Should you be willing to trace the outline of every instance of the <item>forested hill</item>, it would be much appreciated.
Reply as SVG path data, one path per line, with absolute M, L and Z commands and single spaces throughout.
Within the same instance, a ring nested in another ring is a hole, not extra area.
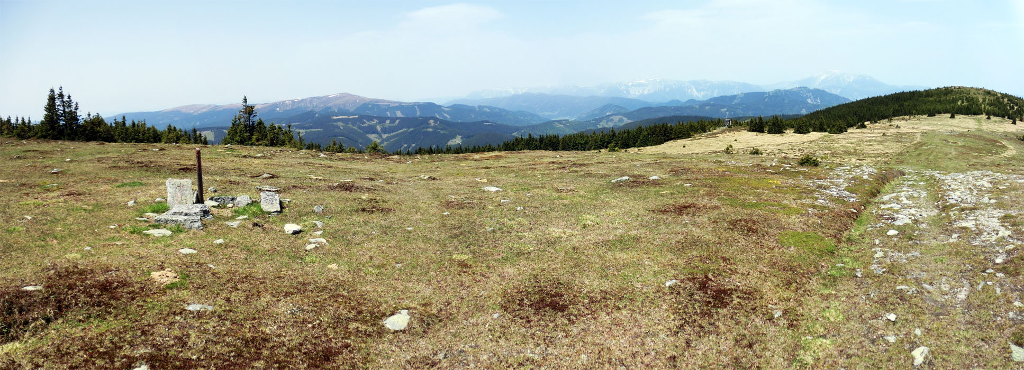
M 820 123 L 828 125 L 837 123 L 850 127 L 866 122 L 875 122 L 894 117 L 921 115 L 933 116 L 943 114 L 978 115 L 986 115 L 1018 120 L 1024 119 L 1024 98 L 980 88 L 962 87 L 945 87 L 919 91 L 902 92 L 859 100 L 816 111 L 797 119 L 798 123 L 805 122 L 813 126 Z

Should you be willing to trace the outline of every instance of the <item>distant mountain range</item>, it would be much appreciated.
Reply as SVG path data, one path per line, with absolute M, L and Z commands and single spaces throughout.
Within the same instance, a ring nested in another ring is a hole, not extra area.
M 873 96 L 913 88 L 888 85 L 869 77 L 830 72 L 802 80 L 772 85 L 770 89 L 746 83 L 726 81 L 677 81 L 656 79 L 586 87 L 554 87 L 519 89 L 489 90 L 441 105 L 431 102 L 404 102 L 364 97 L 346 93 L 257 104 L 258 117 L 269 123 L 290 124 L 309 141 L 326 144 L 335 139 L 347 146 L 363 147 L 376 140 L 388 150 L 409 149 L 428 146 L 496 144 L 518 135 L 537 134 L 567 134 L 581 131 L 619 127 L 633 122 L 655 120 L 664 117 L 704 117 L 721 118 L 764 115 L 800 115 L 847 102 L 853 97 Z M 232 118 L 240 108 L 240 104 L 222 105 L 190 105 L 152 112 L 136 112 L 117 115 L 159 127 L 170 125 L 185 129 L 198 128 L 217 142 L 221 139 Z
M 802 114 L 850 101 L 845 98 L 818 89 L 794 88 L 785 90 L 736 94 L 699 101 L 675 102 L 671 105 L 662 105 L 632 109 L 614 104 L 607 104 L 600 110 L 591 110 L 589 119 L 573 120 L 553 120 L 526 125 L 520 123 L 533 116 L 527 113 L 483 106 L 453 105 L 445 107 L 430 103 L 407 103 L 376 101 L 361 104 L 354 109 L 346 110 L 339 106 L 334 111 L 327 108 L 316 111 L 309 110 L 290 116 L 277 118 L 274 123 L 289 124 L 301 134 L 306 141 L 327 144 L 333 139 L 347 146 L 363 147 L 377 140 L 387 151 L 414 150 L 418 147 L 498 144 L 518 136 L 548 134 L 566 134 L 589 130 L 621 127 L 625 125 L 648 124 L 705 118 L 720 118 L 780 114 Z M 201 130 L 216 142 L 223 138 L 227 126 L 219 126 Z M 499 123 L 491 118 L 502 116 L 521 124 Z M 265 105 L 272 112 L 297 112 L 293 109 L 275 110 L 273 105 Z M 462 117 L 473 118 L 475 114 L 478 119 L 463 122 L 456 119 Z M 257 108 L 260 116 L 267 115 Z M 616 101 L 631 103 L 629 99 Z
M 532 112 L 550 119 L 592 119 L 591 110 L 598 110 L 608 104 L 618 105 L 631 110 L 646 106 L 676 105 L 689 100 L 703 100 L 719 96 L 804 87 L 823 90 L 853 100 L 903 91 L 926 89 L 922 86 L 901 86 L 889 85 L 868 76 L 847 74 L 835 70 L 799 80 L 762 86 L 742 82 L 697 80 L 693 81 L 680 81 L 660 79 L 642 80 L 593 86 L 566 86 L 494 89 L 479 91 L 469 94 L 466 98 L 451 100 L 449 104 L 454 103 L 495 106 L 500 108 Z M 552 109 L 553 102 L 558 102 L 557 109 Z M 616 102 L 610 99 L 621 99 Z

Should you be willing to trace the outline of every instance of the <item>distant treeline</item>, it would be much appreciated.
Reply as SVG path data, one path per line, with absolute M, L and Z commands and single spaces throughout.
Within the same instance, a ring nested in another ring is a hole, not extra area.
M 862 125 L 866 122 L 874 123 L 896 117 L 905 116 L 968 115 L 982 115 L 1000 117 L 1012 120 L 1014 124 L 1019 120 L 1024 119 L 1024 99 L 1014 96 L 980 88 L 956 87 L 946 87 L 919 91 L 902 92 L 850 102 L 810 113 L 799 118 L 787 121 L 787 126 L 795 128 L 802 126 L 814 127 L 817 132 L 819 127 L 829 127 L 835 125 L 850 127 Z
M 418 148 L 414 151 L 397 152 L 394 154 L 453 154 L 504 151 L 542 150 L 553 151 L 583 151 L 607 149 L 612 151 L 629 148 L 658 145 L 669 141 L 688 138 L 725 126 L 726 122 L 722 119 L 709 119 L 684 122 L 655 124 L 617 131 L 613 129 L 606 131 L 585 132 L 563 135 L 546 135 L 517 137 L 497 145 L 489 145 L 467 147 L 455 146 Z
M 144 121 L 138 122 L 133 120 L 129 123 L 123 117 L 110 123 L 106 122 L 102 116 L 89 113 L 83 118 L 79 112 L 79 105 L 73 101 L 70 94 L 64 94 L 62 87 L 56 92 L 51 87 L 44 109 L 43 119 L 37 124 L 32 124 L 31 119 L 22 117 L 0 119 L 0 136 L 16 137 L 22 139 L 32 138 L 58 140 L 116 142 L 133 143 L 162 143 L 207 144 L 207 139 L 194 128 L 190 131 L 179 129 L 169 125 L 164 131 L 148 125 Z

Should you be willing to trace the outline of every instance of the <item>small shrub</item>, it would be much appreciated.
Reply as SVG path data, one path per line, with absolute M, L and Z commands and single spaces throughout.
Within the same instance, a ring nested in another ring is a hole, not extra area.
M 752 148 L 749 152 L 750 155 L 761 155 L 763 154 L 761 150 L 755 147 L 756 148 Z
M 807 154 L 800 158 L 800 159 L 798 163 L 799 165 L 804 166 L 812 166 L 816 167 L 820 165 L 820 161 L 813 155 L 811 154 Z
M 733 147 L 730 143 L 724 150 L 724 153 L 727 154 L 731 154 L 734 152 Z
M 855 127 L 858 129 L 866 129 L 867 127 L 867 125 L 865 123 L 861 122 Z
M 616 144 L 614 143 L 610 143 L 607 149 L 608 152 L 619 152 L 620 150 Z
M 136 187 L 142 186 L 144 185 L 142 182 L 138 181 L 133 181 L 129 182 L 126 182 L 118 184 L 114 186 L 115 188 Z

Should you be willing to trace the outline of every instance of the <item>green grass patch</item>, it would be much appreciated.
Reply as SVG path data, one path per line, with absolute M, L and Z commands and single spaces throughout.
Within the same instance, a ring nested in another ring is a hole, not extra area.
M 26 228 L 19 226 L 14 226 L 4 229 L 5 233 L 9 234 L 13 234 L 19 232 L 25 231 L 27 229 Z
M 183 289 L 188 289 L 188 281 L 190 277 L 186 272 L 182 272 L 178 274 L 179 280 L 165 285 L 164 287 L 166 290 Z
M 145 226 L 139 226 L 135 225 L 137 226 L 129 226 L 125 228 L 126 231 L 131 234 L 142 235 L 143 231 L 149 230 L 149 227 Z
M 115 188 L 136 187 L 143 186 L 144 184 L 143 182 L 137 181 L 133 181 L 129 182 L 126 182 L 118 184 L 114 186 Z
M 233 209 L 232 212 L 235 216 L 242 216 L 244 215 L 250 218 L 257 218 L 266 215 L 266 212 L 264 211 L 259 203 L 250 203 L 249 205 L 242 207 Z
M 818 234 L 811 232 L 786 231 L 779 235 L 779 244 L 786 247 L 792 247 L 817 257 L 824 257 L 834 255 L 836 251 L 836 246 L 834 242 Z
M 167 227 L 166 229 L 174 233 L 183 233 L 187 231 L 189 231 L 182 226 L 177 224 Z
M 170 206 L 166 203 L 160 202 L 162 203 L 155 203 L 148 205 L 144 207 L 140 210 L 140 214 L 151 213 L 156 213 L 158 214 L 166 212 L 170 210 Z

